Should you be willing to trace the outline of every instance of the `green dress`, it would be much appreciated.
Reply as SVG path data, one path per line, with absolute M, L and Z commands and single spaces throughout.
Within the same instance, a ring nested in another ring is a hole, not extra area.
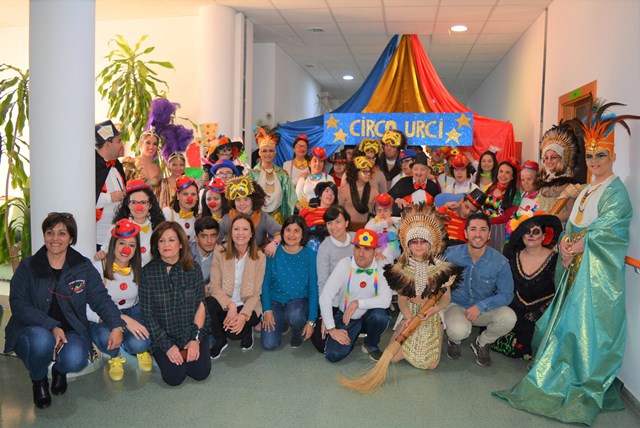
M 567 423 L 580 423 L 591 425 L 600 412 L 624 409 L 624 405 L 620 396 L 621 383 L 616 376 L 622 364 L 625 347 L 626 326 L 625 315 L 625 273 L 624 260 L 629 244 L 629 226 L 632 215 L 632 208 L 626 188 L 619 178 L 615 177 L 608 183 L 604 183 L 600 198 L 593 201 L 593 209 L 597 209 L 597 218 L 580 228 L 575 225 L 576 213 L 588 187 L 577 198 L 565 233 L 571 238 L 583 233 L 585 246 L 581 260 L 574 259 L 573 267 L 566 271 L 559 262 L 556 272 L 557 293 L 549 308 L 537 322 L 532 346 L 536 352 L 532 368 L 524 378 L 509 390 L 498 391 L 492 394 L 507 401 L 514 407 L 557 419 Z

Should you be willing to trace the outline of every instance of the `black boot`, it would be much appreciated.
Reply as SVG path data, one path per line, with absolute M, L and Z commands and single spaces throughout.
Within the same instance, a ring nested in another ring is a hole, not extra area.
M 37 408 L 43 409 L 49 407 L 51 404 L 51 396 L 49 391 L 49 387 L 48 378 L 45 376 L 44 380 L 36 381 L 32 381 L 33 387 L 33 397 L 34 403 Z
M 66 374 L 59 373 L 53 366 L 52 371 L 52 377 L 51 392 L 56 395 L 62 395 L 66 392 L 67 388 L 67 381 Z

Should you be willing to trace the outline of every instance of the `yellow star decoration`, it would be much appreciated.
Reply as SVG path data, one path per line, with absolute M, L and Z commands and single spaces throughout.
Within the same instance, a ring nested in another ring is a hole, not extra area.
M 335 138 L 334 141 L 334 142 L 341 141 L 344 143 L 342 144 L 346 144 L 345 138 L 346 138 L 348 134 L 344 133 L 342 129 L 339 129 L 338 132 L 337 132 L 333 134 Z
M 336 119 L 335 119 L 333 115 L 330 115 L 330 118 L 325 122 L 327 125 L 327 129 L 333 128 L 338 129 L 338 125 L 337 127 L 339 121 Z
M 460 114 L 462 115 L 457 119 L 456 118 L 456 122 L 458 122 L 458 128 L 460 128 L 466 126 L 470 128 L 470 117 L 468 117 L 464 114 Z
M 447 137 L 446 143 L 447 143 L 452 140 L 456 142 L 456 144 L 459 144 L 459 138 L 462 134 L 457 132 L 455 128 L 452 128 L 450 132 L 446 133 Z

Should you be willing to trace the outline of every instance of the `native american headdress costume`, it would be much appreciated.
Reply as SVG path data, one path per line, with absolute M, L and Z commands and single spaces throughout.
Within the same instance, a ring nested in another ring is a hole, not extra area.
M 443 216 L 424 203 L 406 208 L 402 215 L 399 238 L 404 251 L 394 264 L 385 266 L 384 273 L 390 287 L 401 295 L 411 298 L 415 297 L 419 294 L 422 298 L 426 298 L 443 286 L 455 288 L 461 280 L 462 267 L 446 261 L 442 255 L 446 247 L 447 236 Z M 429 242 L 430 248 L 424 260 L 418 261 L 413 258 L 408 243 L 413 239 L 423 239 Z
M 543 158 L 547 151 L 551 150 L 561 158 L 561 164 L 564 168 L 560 171 L 547 171 L 544 165 L 540 168 L 539 177 L 539 187 L 556 186 L 578 182 L 572 177 L 577 161 L 579 150 L 578 144 L 579 138 L 574 131 L 574 128 L 570 122 L 566 122 L 560 121 L 559 125 L 555 125 L 544 133 L 541 140 L 541 154 Z

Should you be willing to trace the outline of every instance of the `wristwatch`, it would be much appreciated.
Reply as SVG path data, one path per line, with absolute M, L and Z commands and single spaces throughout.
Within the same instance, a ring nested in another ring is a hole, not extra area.
M 307 324 L 309 325 L 313 328 L 317 327 L 316 326 L 316 323 L 313 321 L 307 321 L 306 325 Z

